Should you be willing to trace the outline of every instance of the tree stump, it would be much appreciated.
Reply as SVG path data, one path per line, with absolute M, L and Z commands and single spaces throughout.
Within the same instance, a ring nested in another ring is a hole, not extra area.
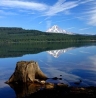
M 37 62 L 33 61 L 19 61 L 18 63 L 17 61 L 16 67 L 14 72 L 7 82 L 5 83 L 10 83 L 14 82 L 12 83 L 16 82 L 14 83 L 23 82 L 24 83 L 29 82 L 33 82 L 37 81 L 38 82 L 40 80 L 46 80 L 47 78 L 47 77 L 40 69 Z

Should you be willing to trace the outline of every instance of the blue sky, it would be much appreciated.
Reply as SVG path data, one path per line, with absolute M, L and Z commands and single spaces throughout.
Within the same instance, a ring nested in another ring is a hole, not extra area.
M 0 27 L 21 27 L 25 29 L 34 29 L 42 31 L 46 31 L 49 28 L 54 25 L 58 25 L 59 27 L 68 31 L 70 31 L 76 33 L 83 33 L 96 34 L 96 0 L 0 0 Z

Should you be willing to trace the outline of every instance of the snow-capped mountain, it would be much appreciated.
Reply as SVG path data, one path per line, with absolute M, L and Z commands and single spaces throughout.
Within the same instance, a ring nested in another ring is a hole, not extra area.
M 70 34 L 74 34 L 72 33 L 67 31 L 60 28 L 56 25 L 53 26 L 46 31 L 46 32 L 53 33 L 59 33 Z
M 57 58 L 62 54 L 70 50 L 74 49 L 74 47 L 70 47 L 72 48 L 61 49 L 59 50 L 55 50 L 47 51 L 47 53 L 51 55 L 56 58 Z

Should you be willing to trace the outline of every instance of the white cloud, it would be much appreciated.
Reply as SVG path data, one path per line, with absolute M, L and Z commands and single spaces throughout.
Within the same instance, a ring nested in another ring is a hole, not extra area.
M 86 28 L 82 28 L 78 30 L 83 30 L 81 31 L 86 30 L 91 28 L 93 27 L 90 27 Z
M 47 9 L 48 6 L 46 4 L 34 2 L 30 1 L 32 2 L 27 1 L 15 0 L 0 0 L 0 6 L 5 7 L 18 8 L 26 9 L 31 10 L 43 11 Z
M 17 13 L 7 11 L 6 13 L 4 10 L 0 10 L 0 14 L 3 15 L 17 15 Z
M 65 21 L 67 21 L 75 19 L 75 17 L 73 18 L 64 19 L 53 22 L 54 23 Z
M 51 20 L 47 20 L 49 21 L 46 21 L 46 26 L 48 30 L 51 26 L 51 22 L 52 24 Z
M 58 0 L 54 5 L 50 5 L 52 6 L 43 3 L 37 2 L 34 0 L 0 0 L 0 7 L 8 9 L 6 8 L 10 8 L 22 10 L 22 9 L 25 10 L 29 10 L 33 12 L 34 11 L 38 11 L 41 13 L 38 13 L 44 16 L 52 16 L 56 15 L 61 12 L 65 14 L 65 15 L 69 15 L 71 12 L 70 11 L 71 9 L 76 7 L 82 4 L 84 4 L 95 0 L 77 0 L 73 1 L 75 0 L 71 1 L 63 0 Z M 90 18 L 90 20 L 93 20 L 94 20 L 94 19 L 96 15 L 94 15 L 95 11 L 94 14 L 91 10 L 90 14 L 91 12 L 93 17 Z M 93 24 L 93 22 L 91 21 L 92 22 L 88 24 Z
M 88 24 L 93 25 L 91 26 L 96 26 L 96 7 L 92 7 L 94 8 L 87 13 L 89 14 L 88 18 L 89 16 L 88 20 Z
M 40 24 L 44 21 L 40 21 L 39 24 Z
M 67 30 L 75 28 L 76 27 L 69 27 L 71 28 L 67 28 Z
M 86 12 L 84 13 L 85 17 L 84 19 L 86 20 L 88 25 L 96 26 L 96 0 L 90 0 L 88 1 L 93 1 L 88 4 L 88 8 Z
M 58 0 L 58 2 L 54 4 L 54 5 L 49 8 L 49 10 L 44 14 L 47 16 L 53 16 L 57 14 L 58 13 L 63 11 L 63 12 L 75 7 L 78 6 L 78 1 L 72 1 L 66 2 L 66 0 Z
M 37 14 L 33 11 L 32 11 L 20 9 L 19 12 L 23 13 L 32 14 Z
M 64 13 L 66 15 L 70 15 L 72 13 L 68 10 L 65 10 Z
M 53 16 L 57 14 L 58 13 L 62 12 L 66 14 L 67 15 L 71 14 L 70 11 L 70 9 L 74 8 L 82 4 L 83 4 L 94 1 L 95 0 L 81 0 L 73 1 L 75 0 L 71 1 L 63 0 L 58 0 L 57 3 L 56 3 L 52 6 L 49 7 L 49 10 L 44 14 L 47 16 Z
M 50 18 L 51 17 L 46 17 L 45 19 L 39 22 L 39 24 L 41 24 L 46 20 Z
M 94 1 L 95 0 L 82 0 L 81 3 L 82 4 Z

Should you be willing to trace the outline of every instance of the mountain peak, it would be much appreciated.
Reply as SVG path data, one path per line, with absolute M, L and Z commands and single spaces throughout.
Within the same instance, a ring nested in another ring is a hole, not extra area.
M 58 28 L 58 26 L 56 25 L 54 25 L 51 27 Z
M 58 33 L 69 34 L 73 34 L 71 32 L 67 32 L 67 31 L 62 29 L 57 26 L 59 25 L 53 25 L 53 26 L 46 31 L 46 32 L 53 33 Z

